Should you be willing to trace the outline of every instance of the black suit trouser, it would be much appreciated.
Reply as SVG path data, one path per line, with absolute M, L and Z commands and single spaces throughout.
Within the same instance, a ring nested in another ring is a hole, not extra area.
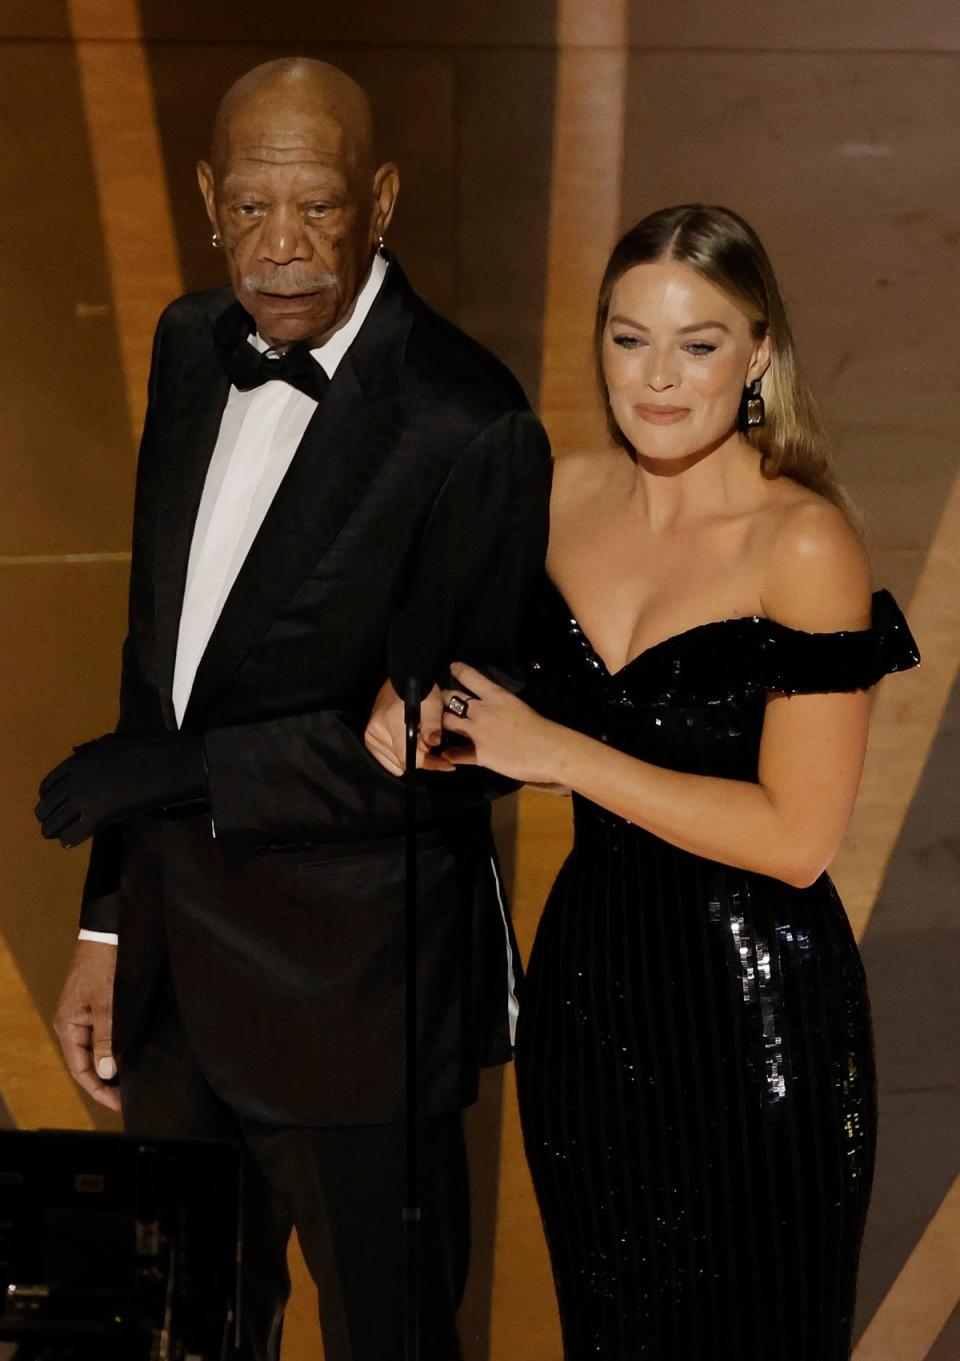
M 169 974 L 160 986 L 143 1035 L 121 1065 L 120 1083 L 126 1131 L 146 1137 L 229 1139 L 240 1148 L 244 1181 L 244 1260 L 241 1293 L 242 1343 L 238 1361 L 278 1361 L 284 1307 L 291 1287 L 286 1264 L 287 1243 L 294 1225 L 317 1292 L 326 1361 L 400 1361 L 403 1356 L 402 1221 L 404 1142 L 402 1125 L 297 1128 L 262 1124 L 228 1107 L 203 1075 L 181 1022 Z M 459 1112 L 421 1121 L 421 1189 L 422 1361 L 460 1361 L 454 1316 L 464 1291 L 469 1247 L 469 1197 L 462 1121 Z

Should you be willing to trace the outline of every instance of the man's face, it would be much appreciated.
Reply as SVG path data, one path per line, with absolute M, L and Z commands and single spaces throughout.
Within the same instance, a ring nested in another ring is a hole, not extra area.
M 260 336 L 277 345 L 321 338 L 346 314 L 365 277 L 383 217 L 378 197 L 382 175 L 362 166 L 346 132 L 333 117 L 318 111 L 250 110 L 232 121 L 216 170 L 202 162 L 197 171 L 211 221 L 222 240 L 232 284 L 240 302 L 255 319 Z

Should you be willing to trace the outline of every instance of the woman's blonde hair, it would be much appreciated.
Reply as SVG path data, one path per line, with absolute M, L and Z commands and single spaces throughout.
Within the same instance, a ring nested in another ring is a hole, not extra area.
M 812 396 L 799 370 L 794 343 L 774 270 L 759 237 L 746 221 L 726 208 L 709 205 L 681 205 L 651 213 L 624 235 L 613 249 L 602 280 L 598 301 L 594 345 L 597 376 L 610 434 L 616 443 L 632 453 L 636 452 L 616 422 L 609 402 L 602 361 L 604 336 L 613 288 L 626 271 L 640 264 L 669 260 L 685 263 L 728 296 L 749 320 L 755 341 L 769 334 L 772 360 L 760 386 L 766 413 L 764 425 L 748 428 L 741 415 L 741 432 L 760 453 L 762 474 L 771 479 L 784 474 L 848 511 L 848 503 L 830 464 L 825 433 Z

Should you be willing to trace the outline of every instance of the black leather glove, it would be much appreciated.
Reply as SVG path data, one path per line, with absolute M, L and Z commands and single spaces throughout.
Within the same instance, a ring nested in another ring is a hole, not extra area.
M 77 846 L 102 827 L 138 813 L 206 799 L 208 792 L 201 736 L 192 733 L 170 732 L 148 737 L 126 737 L 110 734 L 75 748 L 72 756 L 55 767 L 39 786 L 40 800 L 35 810 L 44 838 L 58 839 L 63 847 Z

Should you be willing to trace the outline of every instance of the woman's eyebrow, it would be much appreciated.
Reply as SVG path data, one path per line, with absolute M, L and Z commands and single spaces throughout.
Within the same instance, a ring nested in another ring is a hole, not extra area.
M 680 327 L 676 334 L 686 334 L 707 329 L 718 329 L 730 334 L 730 329 L 724 322 L 709 320 Z M 616 314 L 610 318 L 610 322 L 623 324 L 639 331 L 650 331 L 647 326 L 621 314 Z

